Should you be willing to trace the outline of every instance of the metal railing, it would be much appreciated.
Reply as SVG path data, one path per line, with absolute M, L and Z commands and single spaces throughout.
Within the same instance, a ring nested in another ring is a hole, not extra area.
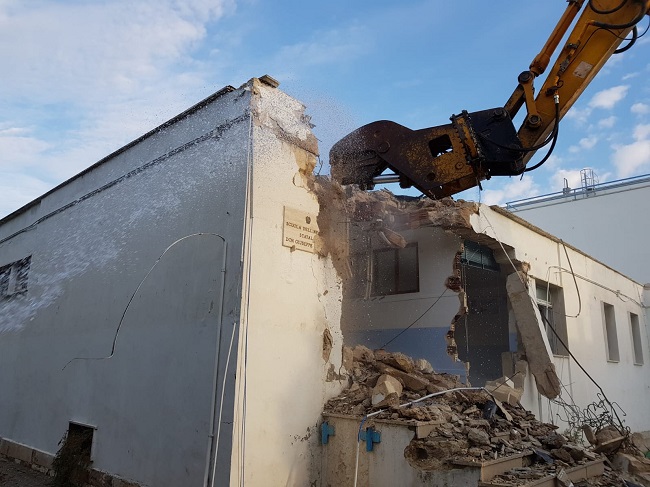
M 575 200 L 595 196 L 598 194 L 605 194 L 612 190 L 647 182 L 650 183 L 650 174 L 627 178 L 614 181 L 596 184 L 592 186 L 582 187 L 573 189 L 568 187 L 561 191 L 512 201 L 505 204 L 508 211 L 516 211 L 526 206 L 543 203 L 561 200 Z

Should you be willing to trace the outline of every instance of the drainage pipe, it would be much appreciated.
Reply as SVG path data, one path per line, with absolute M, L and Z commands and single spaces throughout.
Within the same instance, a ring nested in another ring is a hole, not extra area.
M 219 364 L 221 345 L 221 334 L 223 323 L 223 317 L 225 294 L 225 284 L 227 253 L 227 241 L 221 235 L 215 234 L 210 234 L 220 238 L 223 242 L 223 255 L 221 269 L 221 293 L 219 297 L 218 309 L 217 340 L 215 354 L 210 414 L 210 422 L 208 434 L 209 439 L 206 457 L 206 466 L 203 485 L 208 487 L 210 481 L 214 485 L 214 472 L 216 469 L 219 435 L 221 426 L 220 421 L 217 427 L 217 434 L 215 439 L 215 419 L 217 416 L 217 400 L 219 377 Z M 214 450 L 214 466 L 212 476 L 210 480 L 211 466 L 211 458 Z M 221 410 L 224 404 L 222 400 L 219 408 L 218 417 L 221 418 Z M 226 375 L 227 369 L 222 379 L 223 385 L 225 388 Z

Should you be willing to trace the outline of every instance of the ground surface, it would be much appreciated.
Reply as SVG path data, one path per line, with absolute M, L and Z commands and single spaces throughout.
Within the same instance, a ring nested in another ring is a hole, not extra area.
M 19 464 L 4 457 L 0 457 L 0 487 L 49 487 L 51 478 L 44 474 L 36 471 L 24 465 Z

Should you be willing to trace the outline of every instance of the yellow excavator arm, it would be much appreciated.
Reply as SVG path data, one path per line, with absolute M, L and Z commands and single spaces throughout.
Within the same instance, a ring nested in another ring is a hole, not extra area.
M 557 141 L 560 121 L 611 56 L 629 49 L 638 37 L 637 25 L 650 11 L 650 0 L 568 0 L 568 6 L 541 51 L 535 58 L 528 69 L 518 76 L 518 85 L 504 106 L 470 113 L 463 111 L 458 115 L 452 115 L 450 124 L 417 130 L 413 130 L 390 121 L 373 122 L 354 131 L 336 143 L 330 151 L 331 176 L 342 184 L 357 184 L 363 189 L 372 189 L 376 183 L 399 182 L 402 187 L 413 186 L 431 198 L 440 198 L 452 195 L 480 184 L 482 180 L 495 176 L 518 175 L 537 168 L 548 158 Z M 580 13 L 556 61 L 535 97 L 534 80 L 545 72 L 554 52 Z M 530 168 L 525 165 L 538 149 L 547 146 L 549 150 L 546 157 Z M 518 131 L 512 120 L 523 105 L 528 113 Z M 618 46 L 631 35 L 623 47 Z M 392 174 L 386 175 L 385 170 L 392 170 Z

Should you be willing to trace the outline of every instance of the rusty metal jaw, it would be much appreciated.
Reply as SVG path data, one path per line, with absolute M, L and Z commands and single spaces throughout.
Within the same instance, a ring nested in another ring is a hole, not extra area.
M 372 189 L 379 176 L 388 169 L 397 173 L 401 187 L 413 186 L 431 198 L 440 198 L 452 195 L 475 186 L 483 179 L 488 179 L 493 175 L 518 175 L 523 169 L 521 146 L 511 119 L 507 111 L 500 107 L 471 113 L 465 112 L 451 117 L 452 123 L 419 130 L 413 130 L 391 121 L 378 121 L 359 128 L 336 143 L 329 152 L 332 178 L 342 184 L 357 184 L 363 189 Z

